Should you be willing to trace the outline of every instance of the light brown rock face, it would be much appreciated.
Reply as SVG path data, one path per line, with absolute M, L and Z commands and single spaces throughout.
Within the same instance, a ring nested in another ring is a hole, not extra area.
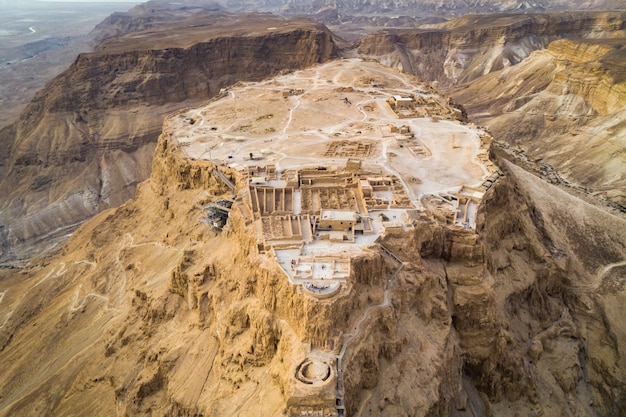
M 5 150 L 0 164 L 0 224 L 0 261 L 18 262 L 51 247 L 79 224 L 103 209 L 117 206 L 134 195 L 136 184 L 149 176 L 152 153 L 165 114 L 216 95 L 221 88 L 243 79 L 258 80 L 282 71 L 306 67 L 333 57 L 336 51 L 330 33 L 322 27 L 305 20 L 288 21 L 265 16 L 245 17 L 196 15 L 193 19 L 152 28 L 149 35 L 139 32 L 106 41 L 93 53 L 80 55 L 69 69 L 48 84 L 33 100 L 16 123 L 0 131 L 0 142 Z
M 25 270 L 0 271 L 0 416 L 61 415 L 169 415 L 237 415 L 294 416 L 305 408 L 335 412 L 335 384 L 340 370 L 347 415 L 375 416 L 522 415 L 619 415 L 624 404 L 626 327 L 620 320 L 625 291 L 626 222 L 566 194 L 508 162 L 500 162 L 504 174 L 487 193 L 478 212 L 478 231 L 450 229 L 425 212 L 410 231 L 392 232 L 351 261 L 351 273 L 344 292 L 320 302 L 292 286 L 269 254 L 259 253 L 256 230 L 235 204 L 223 233 L 215 235 L 201 220 L 206 202 L 233 194 L 216 172 L 214 163 L 191 160 L 170 137 L 167 124 L 157 146 L 150 180 L 139 185 L 135 199 L 99 214 L 76 230 L 61 253 Z M 322 363 L 304 361 L 312 351 L 344 355 L 339 368 L 331 361 L 327 375 Z M 328 386 L 308 386 L 296 380 L 297 375 L 307 378 L 328 375 Z M 235 170 L 219 168 L 239 189 L 248 184 Z
M 624 379 L 623 357 L 619 353 L 624 342 L 624 325 L 619 322 L 616 307 L 623 304 L 624 290 L 624 247 L 626 240 L 624 221 L 585 204 L 550 186 L 510 163 L 504 163 L 513 181 L 500 183 L 484 206 L 484 228 L 479 232 L 485 243 L 487 263 L 494 280 L 496 310 L 506 323 L 501 331 L 505 354 L 521 363 L 519 384 L 527 387 L 526 394 L 536 410 L 547 414 L 621 415 L 624 409 L 622 388 Z M 494 406 L 494 414 L 504 411 L 505 403 Z

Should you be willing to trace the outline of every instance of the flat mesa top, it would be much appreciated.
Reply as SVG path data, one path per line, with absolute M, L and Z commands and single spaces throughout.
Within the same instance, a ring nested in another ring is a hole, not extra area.
M 130 51 L 145 51 L 172 48 L 188 48 L 197 43 L 206 42 L 221 38 L 265 36 L 269 34 L 287 33 L 296 30 L 311 30 L 322 31 L 323 27 L 307 19 L 295 19 L 287 20 L 267 14 L 252 13 L 246 14 L 212 13 L 208 12 L 199 14 L 189 19 L 177 20 L 173 17 L 170 21 L 166 20 L 139 32 L 132 32 L 105 40 L 94 53 L 99 54 L 109 54 L 122 53 Z
M 463 185 L 479 185 L 489 173 L 482 161 L 476 158 L 481 146 L 478 129 L 454 120 L 454 112 L 447 102 L 414 77 L 376 63 L 357 59 L 343 59 L 256 83 L 238 83 L 204 106 L 173 117 L 168 122 L 170 134 L 183 148 L 191 159 L 208 160 L 242 170 L 250 167 L 274 165 L 278 174 L 295 169 L 325 167 L 344 168 L 348 161 L 360 163 L 362 169 L 382 175 L 393 175 L 399 177 L 415 207 L 421 195 L 457 189 Z M 410 111 L 403 108 L 395 112 L 389 101 L 394 96 L 415 99 Z
M 432 209 L 441 212 L 445 222 L 455 228 L 471 229 L 475 227 L 478 202 L 494 178 L 494 166 L 488 161 L 483 131 L 458 121 L 463 113 L 415 78 L 376 63 L 347 58 L 257 83 L 238 83 L 205 106 L 171 117 L 166 124 L 166 134 L 192 159 L 208 161 L 240 171 L 239 179 L 248 183 L 240 189 L 242 215 L 254 225 L 259 253 L 270 253 L 291 284 L 300 285 L 306 294 L 320 300 L 327 300 L 342 292 L 350 276 L 350 258 L 371 247 L 381 235 L 411 230 L 424 212 Z M 226 214 L 213 210 L 210 219 L 218 230 L 226 221 Z

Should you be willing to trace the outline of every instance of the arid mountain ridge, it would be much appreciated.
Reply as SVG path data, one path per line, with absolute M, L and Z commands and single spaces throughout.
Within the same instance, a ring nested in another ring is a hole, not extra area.
M 284 14 L 315 14 L 329 9 L 347 17 L 358 15 L 392 15 L 405 14 L 411 16 L 418 16 L 426 13 L 439 14 L 445 13 L 457 17 L 465 14 L 514 12 L 518 13 L 571 10 L 615 10 L 624 9 L 626 5 L 623 0 L 595 1 L 578 0 L 574 1 L 556 0 L 519 1 L 499 0 L 477 0 L 473 1 L 461 0 L 410 0 L 378 1 L 352 0 L 298 0 L 294 1 L 280 0 L 265 0 L 261 1 L 241 0 L 220 1 L 188 0 L 171 4 L 166 0 L 154 0 L 143 5 L 137 6 L 136 10 L 166 9 L 177 8 L 181 6 L 190 8 L 199 7 L 223 7 L 233 10 L 253 10 L 277 12 Z
M 481 76 L 519 63 L 534 51 L 545 49 L 554 39 L 611 38 L 624 36 L 626 14 L 619 12 L 565 13 L 517 15 L 489 15 L 467 16 L 444 23 L 428 25 L 418 29 L 388 29 L 366 36 L 355 43 L 360 54 L 376 57 L 384 64 L 398 68 L 430 81 L 436 81 L 443 87 L 471 81 Z
M 396 1 L 392 2 L 331 0 L 297 1 L 270 0 L 254 1 L 232 0 L 228 1 L 186 0 L 176 3 L 165 0 L 152 0 L 137 6 L 125 13 L 115 13 L 103 22 L 96 30 L 98 39 L 132 30 L 136 30 L 165 21 L 163 17 L 178 19 L 200 11 L 267 12 L 289 18 L 298 17 L 306 17 L 326 25 L 341 36 L 351 40 L 355 40 L 382 27 L 401 28 L 415 28 L 427 23 L 437 23 L 455 19 L 466 15 L 487 14 L 494 15 L 505 13 L 523 14 L 568 11 L 593 11 L 622 10 L 626 9 L 626 4 L 623 0 L 605 1 L 573 1 L 550 0 L 527 2 L 488 0 L 484 1 L 467 1 L 463 0 L 445 1 Z
M 47 246 L 83 221 L 105 208 L 117 206 L 134 195 L 136 184 L 148 177 L 152 155 L 163 117 L 181 108 L 215 96 L 222 88 L 242 79 L 256 80 L 287 70 L 306 67 L 333 58 L 336 53 L 331 33 L 319 25 L 303 20 L 288 21 L 268 16 L 250 18 L 219 15 L 198 20 L 202 22 L 190 30 L 187 23 L 182 24 L 188 37 L 178 35 L 175 24 L 150 33 L 161 44 L 161 49 L 135 48 L 133 34 L 103 42 L 96 52 L 80 55 L 73 65 L 39 92 L 17 122 L 0 132 L 0 141 L 9 152 L 3 154 L 1 191 L 2 197 L 2 259 L 24 258 L 40 242 Z M 247 22 L 237 34 L 232 34 L 231 24 Z M 222 36 L 227 29 L 231 34 Z

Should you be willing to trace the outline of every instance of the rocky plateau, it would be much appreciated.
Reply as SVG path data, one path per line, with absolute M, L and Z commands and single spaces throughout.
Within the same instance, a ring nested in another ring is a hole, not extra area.
M 367 26 L 380 8 L 398 11 L 392 22 L 419 28 L 387 28 L 348 43 L 311 19 L 223 11 L 228 7 L 248 10 L 250 3 L 183 0 L 179 2 L 153 1 L 107 19 L 93 33 L 99 43 L 41 89 L 15 122 L 0 132 L 0 241 L 0 416 L 351 416 L 572 416 L 626 416 L 626 324 L 621 320 L 626 300 L 626 89 L 624 12 L 589 10 L 626 8 L 623 2 L 580 2 L 581 12 L 561 11 L 569 2 L 447 2 L 445 17 L 430 15 L 442 2 L 396 2 L 263 2 L 258 10 L 321 17 L 340 27 L 343 9 L 365 14 Z M 450 17 L 469 8 L 485 12 L 522 10 L 536 13 Z M 399 15 L 413 8 L 423 14 L 412 20 Z M 327 274 L 341 276 L 338 286 L 328 285 Z M 345 218 L 352 222 L 342 231 L 332 227 Z M 341 207 L 351 207 L 350 218 L 341 217 Z
M 346 415 L 378 416 L 460 415 L 624 415 L 626 372 L 623 354 L 626 330 L 620 318 L 625 290 L 626 221 L 569 195 L 506 160 L 497 160 L 503 174 L 486 194 L 478 210 L 476 230 L 453 230 L 427 210 L 412 230 L 389 233 L 358 257 L 352 258 L 349 290 L 327 301 L 317 301 L 296 290 L 268 257 L 258 253 L 258 240 L 243 211 L 232 210 L 225 230 L 217 235 L 200 222 L 204 204 L 232 192 L 216 170 L 240 187 L 247 185 L 237 172 L 187 157 L 183 147 L 170 139 L 171 121 L 166 121 L 155 155 L 150 179 L 139 185 L 135 198 L 118 208 L 105 210 L 79 228 L 58 255 L 17 272 L 2 270 L 0 346 L 0 415 L 212 415 L 296 415 L 303 410 L 334 416 L 334 398 L 303 395 L 295 378 L 298 364 L 312 348 L 339 352 L 344 334 L 353 333 L 343 357 L 342 372 Z

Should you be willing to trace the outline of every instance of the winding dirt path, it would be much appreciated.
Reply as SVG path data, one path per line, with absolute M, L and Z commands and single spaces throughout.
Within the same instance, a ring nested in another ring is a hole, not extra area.
M 293 114 L 296 109 L 300 106 L 301 102 L 298 96 L 296 95 L 291 97 L 295 97 L 296 103 L 293 107 L 290 108 L 289 113 L 288 119 L 284 128 L 283 128 L 281 136 L 285 137 L 287 129 L 289 128 L 292 122 L 293 118 Z
M 81 285 L 75 294 L 72 305 L 70 305 L 69 310 L 73 312 L 80 310 L 86 307 L 88 298 L 102 299 L 109 305 L 110 301 L 108 297 L 97 293 L 91 292 L 83 296 L 79 304 L 78 300 L 80 291 L 82 288 L 82 283 Z M 109 311 L 122 312 L 123 310 L 115 308 L 107 307 L 104 311 Z
M 569 287 L 576 290 L 581 290 L 587 292 L 596 291 L 600 287 L 603 282 L 604 278 L 612 269 L 617 267 L 626 266 L 626 260 L 621 261 L 605 265 L 599 269 L 591 283 L 587 284 L 579 285 L 573 285 Z

